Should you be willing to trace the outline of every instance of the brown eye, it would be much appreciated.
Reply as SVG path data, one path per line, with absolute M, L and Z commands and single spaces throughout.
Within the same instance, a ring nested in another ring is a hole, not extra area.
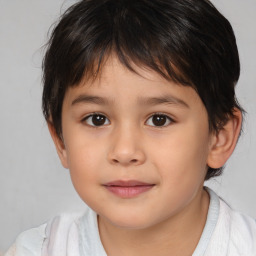
M 98 114 L 93 114 L 91 115 L 86 117 L 83 121 L 84 123 L 85 121 L 88 125 L 93 126 L 101 126 L 105 124 L 106 120 L 108 120 L 104 115 Z M 109 120 L 107 124 L 111 123 L 109 122 Z
M 153 115 L 149 118 L 147 123 L 149 124 L 147 125 L 159 127 L 166 126 L 173 122 L 173 120 L 169 117 L 165 115 L 161 114 L 155 114 Z

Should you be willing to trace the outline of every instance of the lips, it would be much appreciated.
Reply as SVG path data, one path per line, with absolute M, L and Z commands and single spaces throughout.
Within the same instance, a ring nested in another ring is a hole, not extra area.
M 104 184 L 104 187 L 110 192 L 114 194 L 119 197 L 124 198 L 131 198 L 135 197 L 152 189 L 155 185 L 156 184 L 152 184 L 139 181 L 135 180 L 130 180 L 126 181 L 120 180 L 116 180 L 118 181 L 107 182 L 109 183 Z

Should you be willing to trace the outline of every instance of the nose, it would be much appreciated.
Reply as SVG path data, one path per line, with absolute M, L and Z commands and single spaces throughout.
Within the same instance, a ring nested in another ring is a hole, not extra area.
M 130 127 L 125 127 L 118 129 L 115 130 L 110 142 L 111 146 L 109 152 L 108 157 L 111 164 L 119 164 L 124 166 L 135 165 L 140 165 L 144 163 L 146 158 L 145 153 L 143 149 L 143 144 L 141 140 L 140 141 L 141 136 L 140 135 L 136 130 L 137 129 L 133 129 L 129 126 Z

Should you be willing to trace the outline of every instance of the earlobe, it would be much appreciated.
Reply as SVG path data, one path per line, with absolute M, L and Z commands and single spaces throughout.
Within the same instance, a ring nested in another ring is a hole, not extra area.
M 234 151 L 236 144 L 238 140 L 241 128 L 242 120 L 242 115 L 241 111 L 236 108 L 235 107 L 234 113 L 233 111 L 234 116 L 230 118 L 223 128 L 217 133 L 213 135 L 212 143 L 210 147 L 210 150 L 207 163 L 209 167 L 217 169 L 223 166 Z
M 58 136 L 54 127 L 52 123 L 53 122 L 48 121 L 47 124 L 48 124 L 48 128 L 52 138 L 55 145 L 56 150 L 63 166 L 64 168 L 68 168 L 68 166 L 67 155 L 65 145 L 62 139 Z

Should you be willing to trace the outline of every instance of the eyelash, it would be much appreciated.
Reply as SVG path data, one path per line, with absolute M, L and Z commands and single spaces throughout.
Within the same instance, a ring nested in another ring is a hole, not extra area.
M 160 129 L 168 126 L 172 123 L 175 123 L 175 121 L 169 116 L 163 113 L 157 112 L 152 114 L 151 114 L 149 118 L 147 118 L 147 121 L 151 118 L 155 116 L 158 116 L 165 117 L 170 123 L 166 125 L 160 126 L 153 126 L 149 125 L 152 127 L 160 128 Z M 96 115 L 101 116 L 105 118 L 108 119 L 104 114 L 98 112 L 94 112 L 84 117 L 81 121 L 83 123 L 84 123 L 91 117 L 96 116 L 98 116 Z M 91 125 L 85 124 L 92 128 L 98 129 L 99 128 L 103 127 L 104 125 L 97 126 L 93 125 Z

